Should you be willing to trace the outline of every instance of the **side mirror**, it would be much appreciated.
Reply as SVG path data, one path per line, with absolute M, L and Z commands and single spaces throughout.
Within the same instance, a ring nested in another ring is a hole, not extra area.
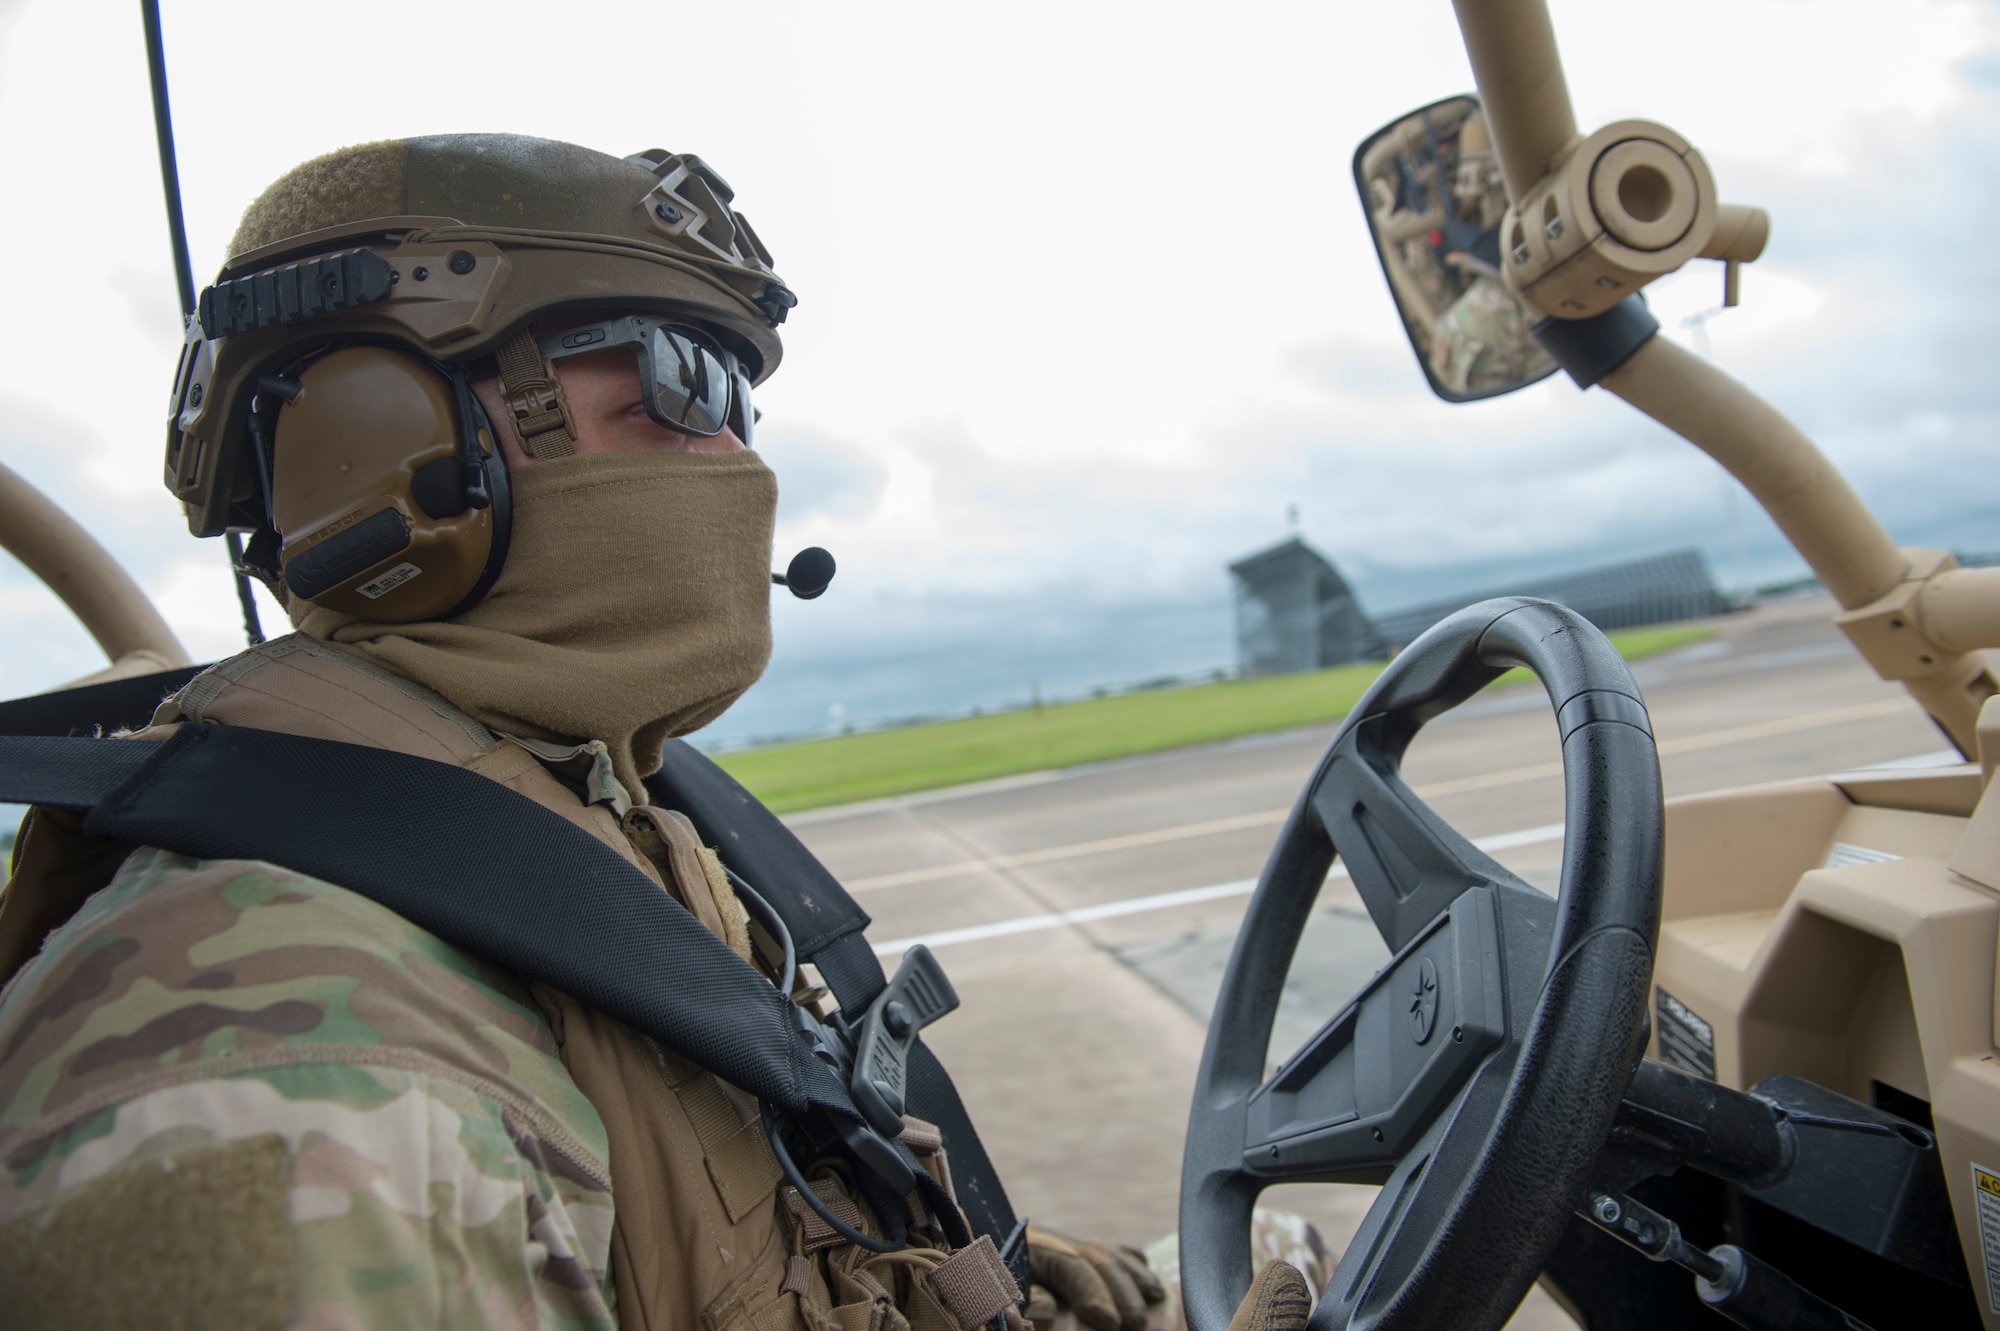
M 1547 377 L 1558 368 L 1530 332 L 1540 318 L 1514 295 L 1501 273 L 1500 228 L 1509 200 L 1478 97 L 1461 94 L 1403 116 L 1364 140 L 1353 158 L 1353 174 L 1379 258 L 1417 358 L 1434 393 L 1448 402 L 1467 402 L 1512 392 Z

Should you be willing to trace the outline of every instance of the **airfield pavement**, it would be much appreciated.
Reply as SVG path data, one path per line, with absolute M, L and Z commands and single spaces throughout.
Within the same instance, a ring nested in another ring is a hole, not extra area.
M 1019 1213 L 1082 1236 L 1142 1244 L 1176 1227 L 1180 1150 L 1208 1013 L 1248 894 L 1281 820 L 1334 730 L 1328 726 L 790 816 L 787 821 L 874 916 L 870 935 L 892 970 L 900 947 L 922 939 L 938 953 L 964 1004 L 926 1034 L 956 1078 Z M 1831 624 L 1831 602 L 1814 596 L 1715 619 L 1716 639 L 1634 667 L 1654 722 L 1668 797 L 1876 764 L 1946 759 L 1944 740 L 1898 686 L 1878 681 Z M 1410 750 L 1404 774 L 1439 813 L 1531 884 L 1555 891 L 1563 810 L 1556 731 L 1538 686 L 1492 690 L 1428 726 Z M 1336 875 L 1324 890 L 1299 951 L 1270 1053 L 1281 1058 L 1309 1035 L 1388 957 L 1351 886 Z M 1334 1245 L 1346 1243 L 1374 1191 L 1364 1187 L 1298 1186 L 1267 1192 L 1265 1201 L 1307 1213 Z M 1537 1288 L 1511 1324 L 1520 1328 L 1572 1327 L 1573 1323 Z

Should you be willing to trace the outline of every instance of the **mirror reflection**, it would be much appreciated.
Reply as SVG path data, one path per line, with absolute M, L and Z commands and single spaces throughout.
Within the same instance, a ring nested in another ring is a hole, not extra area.
M 1354 174 L 1382 265 L 1412 344 L 1434 392 L 1449 401 L 1467 401 L 1510 392 L 1546 377 L 1557 367 L 1530 334 L 1536 318 L 1510 291 L 1500 271 L 1499 234 L 1508 203 L 1497 157 L 1477 98 L 1462 95 L 1433 104 L 1393 122 L 1363 142 L 1354 158 Z

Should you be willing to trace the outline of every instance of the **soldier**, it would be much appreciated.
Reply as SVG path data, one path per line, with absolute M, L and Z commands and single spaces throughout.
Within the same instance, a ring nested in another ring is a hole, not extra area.
M 1530 317 L 1494 263 L 1473 252 L 1480 244 L 1443 254 L 1442 264 L 1455 272 L 1451 281 L 1464 284 L 1458 294 L 1441 305 L 1430 340 L 1431 365 L 1439 383 L 1454 394 L 1482 393 L 1532 380 L 1554 368 L 1549 356 L 1533 338 Z M 1496 247 L 1487 253 L 1497 260 L 1497 230 L 1507 207 L 1504 183 L 1485 121 L 1475 114 L 1463 123 L 1457 143 L 1458 158 L 1453 177 L 1453 199 L 1457 220 L 1476 229 L 1479 240 Z
M 1532 335 L 1532 327 L 1519 299 L 1513 295 L 1501 273 L 1462 251 L 1449 256 L 1448 263 L 1471 276 L 1467 287 L 1440 317 L 1432 336 L 1431 359 L 1439 383 L 1458 394 L 1478 393 L 1528 381 L 1547 372 L 1552 363 Z
M 162 705 L 139 741 L 214 722 L 384 748 L 470 769 L 567 818 L 668 891 L 740 956 L 752 953 L 745 911 L 717 859 L 680 814 L 645 803 L 663 741 L 712 720 L 766 665 L 775 480 L 753 450 L 751 390 L 778 366 L 778 326 L 794 302 L 723 180 L 699 158 L 656 151 L 624 159 L 527 137 L 470 134 L 366 144 L 303 164 L 252 203 L 182 361 L 167 476 L 197 535 L 254 527 L 246 560 L 283 600 L 297 631 L 215 665 Z M 951 1249 L 941 1222 L 914 1225 L 910 1248 L 883 1256 L 840 1240 L 784 1181 L 751 1097 L 609 1016 L 452 946 L 357 893 L 262 862 L 199 859 L 87 838 L 73 813 L 38 807 L 23 826 L 0 919 L 0 1272 L 9 1316 L 25 1324 L 340 1328 L 400 1325 L 737 1328 L 1020 1325 L 937 1273 L 980 1265 L 987 1290 L 1014 1287 L 975 1246 Z M 1034 1234 L 1038 1321 L 1061 1301 L 1092 1327 L 1141 1327 L 1165 1292 L 1136 1253 Z M 1241 1316 L 1260 1328 L 1301 1324 L 1305 1283 L 1288 1267 L 1264 1271 Z M 948 1188 L 949 1166 L 936 1129 L 912 1119 L 903 1139 Z M 813 1177 L 823 1200 L 867 1223 L 834 1167 Z

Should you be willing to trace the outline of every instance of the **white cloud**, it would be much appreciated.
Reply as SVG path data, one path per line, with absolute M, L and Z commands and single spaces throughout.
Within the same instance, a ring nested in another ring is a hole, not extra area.
M 1472 84 L 1447 6 L 1305 4 L 1078 6 L 1040 0 L 999 10 L 899 3 L 829 6 L 786 0 L 727 6 L 348 3 L 337 23 L 377 53 L 364 61 L 307 12 L 243 0 L 165 5 L 196 273 L 213 273 L 243 204 L 304 157 L 370 138 L 477 128 L 539 133 L 622 153 L 650 146 L 698 150 L 725 172 L 801 298 L 782 371 L 762 392 L 764 448 L 786 493 L 781 544 L 826 543 L 843 562 L 834 592 L 779 624 L 829 654 L 846 642 L 898 653 L 886 606 L 957 593 L 1049 606 L 1223 596 L 1223 562 L 1282 533 L 1285 506 L 1302 504 L 1307 534 L 1351 565 L 1396 570 L 1721 529 L 1714 467 L 1614 402 L 1555 381 L 1502 401 L 1455 409 L 1431 400 L 1399 331 L 1347 177 L 1353 144 L 1404 109 Z M 1685 131 L 1711 160 L 1724 197 L 1774 210 L 1771 252 L 1744 274 L 1744 305 L 1707 324 L 1716 358 L 1800 418 L 1888 511 L 1933 512 L 1997 413 L 1968 358 L 1997 339 L 1983 235 L 2000 145 L 1989 73 L 2000 28 L 1990 7 L 1953 0 L 1691 0 L 1670 14 L 1564 0 L 1554 13 L 1583 127 L 1640 114 Z M 18 0 L 0 11 L 0 168 L 29 205 L 0 216 L 10 266 L 9 317 L 0 323 L 0 457 L 72 507 L 156 593 L 191 649 L 220 652 L 237 640 L 237 611 L 216 543 L 194 544 L 158 486 L 161 416 L 177 342 L 138 23 L 116 0 Z M 1653 293 L 1668 336 L 1719 297 L 1720 272 L 1702 263 Z M 82 672 L 25 644 L 26 611 L 0 652 L 0 678 L 15 692 Z M 0 595 L 26 576 L 0 563 Z

